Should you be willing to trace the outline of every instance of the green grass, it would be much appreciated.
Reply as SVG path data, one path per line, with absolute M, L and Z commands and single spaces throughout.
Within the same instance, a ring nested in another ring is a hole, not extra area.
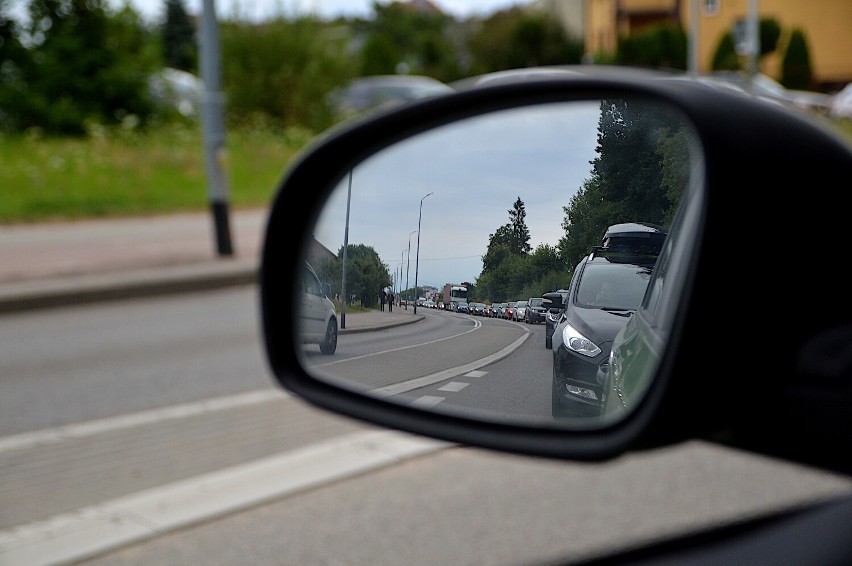
M 0 222 L 7 224 L 69 219 L 142 215 L 207 209 L 209 205 L 201 128 L 199 124 L 192 125 L 173 123 L 142 131 L 127 131 L 120 129 L 93 129 L 86 138 L 53 138 L 34 135 L 0 136 Z M 283 131 L 261 125 L 249 125 L 226 132 L 227 150 L 226 168 L 229 185 L 229 204 L 233 207 L 264 206 L 269 203 L 290 159 L 311 137 L 310 132 L 294 129 Z M 852 144 L 852 120 L 834 124 Z
M 53 138 L 34 135 L 0 136 L 0 188 L 0 223 L 22 223 L 48 220 L 137 215 L 206 209 L 209 205 L 204 152 L 200 125 L 171 124 L 144 131 L 95 130 L 87 138 Z M 310 133 L 294 130 L 282 132 L 267 127 L 248 127 L 226 132 L 227 153 L 225 163 L 229 186 L 229 203 L 235 207 L 262 206 L 269 203 L 288 163 L 294 154 L 310 137 Z

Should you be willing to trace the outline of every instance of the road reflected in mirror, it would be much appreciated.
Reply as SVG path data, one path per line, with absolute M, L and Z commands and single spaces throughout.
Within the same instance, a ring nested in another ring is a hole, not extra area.
M 687 120 L 676 109 L 640 99 L 597 99 L 532 105 L 462 119 L 403 140 L 369 157 L 341 176 L 301 249 L 305 264 L 304 285 L 295 296 L 301 364 L 315 377 L 364 394 L 433 411 L 493 421 L 577 429 L 599 427 L 622 417 L 642 399 L 653 380 L 684 282 L 676 264 L 682 260 L 688 206 L 701 191 L 703 176 L 698 142 Z

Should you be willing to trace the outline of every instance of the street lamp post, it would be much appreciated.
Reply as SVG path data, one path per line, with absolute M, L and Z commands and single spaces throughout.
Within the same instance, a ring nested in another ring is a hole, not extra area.
M 420 208 L 418 222 L 418 228 L 417 232 L 418 236 L 417 241 L 415 274 L 415 292 L 414 313 L 415 315 L 417 310 L 418 290 L 418 283 L 419 261 L 419 255 L 420 237 L 422 214 L 423 199 L 424 200 L 434 193 L 430 192 L 420 199 Z
M 402 277 L 403 267 L 405 264 L 404 256 L 407 250 L 403 249 L 401 253 L 401 260 L 399 272 L 400 272 L 399 281 L 399 289 L 396 297 L 401 299 L 402 292 L 401 294 L 402 288 Z
M 408 249 L 408 259 L 406 269 L 406 295 L 407 297 L 405 307 L 406 311 L 410 300 L 409 284 L 410 264 L 410 247 L 411 243 L 410 239 L 413 234 L 418 231 L 413 231 L 409 234 Z M 419 233 L 418 235 L 418 242 L 419 240 Z

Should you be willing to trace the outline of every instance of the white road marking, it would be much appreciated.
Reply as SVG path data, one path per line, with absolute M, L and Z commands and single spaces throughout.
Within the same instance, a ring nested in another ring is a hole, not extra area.
M 381 430 L 353 433 L 286 453 L 136 493 L 0 532 L 0 564 L 36 566 L 67 564 L 95 556 L 122 546 L 158 536 L 166 532 L 242 510 L 333 481 L 378 469 L 407 459 L 441 450 L 453 444 L 392 431 Z
M 410 403 L 414 407 L 425 409 L 431 408 L 439 404 L 445 400 L 445 397 L 431 396 L 423 396 Z
M 349 362 L 398 351 L 402 351 L 415 348 L 419 348 L 448 340 L 454 339 L 465 334 L 479 330 L 482 326 L 482 322 L 474 319 L 474 327 L 468 330 L 459 333 L 455 335 L 449 336 L 431 341 L 408 345 L 402 347 L 384 350 L 367 354 L 345 358 L 339 360 L 316 364 L 310 367 L 314 368 L 330 366 Z
M 439 391 L 458 392 L 460 391 L 469 385 L 468 383 L 460 382 L 449 382 L 438 389 Z
M 525 333 L 514 342 L 501 350 L 493 354 L 470 363 L 433 374 L 371 390 L 368 394 L 381 398 L 400 394 L 433 384 L 462 375 L 488 365 L 506 357 L 528 339 L 531 334 Z
M 464 374 L 466 378 L 467 377 L 477 378 L 480 377 L 487 375 L 488 372 L 484 371 L 476 370 Z
M 60 442 L 68 439 L 88 437 L 103 433 L 154 423 L 200 415 L 206 413 L 287 398 L 292 396 L 283 390 L 267 389 L 240 394 L 203 400 L 196 402 L 172 406 L 96 420 L 2 437 L 0 441 L 0 454 L 7 451 L 35 446 Z

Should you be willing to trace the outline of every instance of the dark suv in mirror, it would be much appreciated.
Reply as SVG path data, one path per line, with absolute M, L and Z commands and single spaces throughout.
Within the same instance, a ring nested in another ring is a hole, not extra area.
M 597 247 L 576 266 L 567 294 L 553 293 L 545 295 L 551 308 L 561 308 L 561 313 L 555 325 L 551 338 L 553 354 L 552 413 L 554 417 L 576 417 L 599 416 L 604 396 L 603 385 L 607 371 L 612 341 L 641 303 L 649 280 L 666 235 L 663 228 L 646 224 L 626 223 L 610 226 L 605 233 L 602 246 Z

